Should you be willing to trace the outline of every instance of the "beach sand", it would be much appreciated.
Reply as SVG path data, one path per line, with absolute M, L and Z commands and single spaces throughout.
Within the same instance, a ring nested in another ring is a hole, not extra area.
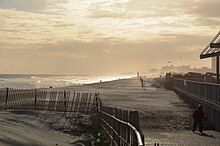
M 140 121 L 140 126 L 145 129 L 154 130 L 160 129 L 165 130 L 176 130 L 191 129 L 190 125 L 192 124 L 192 117 L 193 109 L 190 108 L 188 104 L 184 103 L 173 91 L 168 91 L 164 89 L 160 88 L 158 89 L 148 83 L 147 82 L 147 87 L 140 87 L 140 81 L 136 79 L 122 79 L 119 80 L 108 82 L 87 85 L 75 87 L 73 89 L 69 88 L 70 90 L 81 91 L 83 90 L 93 92 L 98 91 L 102 100 L 104 105 L 121 108 L 124 109 L 135 110 L 139 111 Z
M 145 135 L 145 144 L 149 145 L 153 145 L 155 143 L 160 143 L 160 145 L 178 145 L 182 144 L 189 145 L 219 145 L 220 141 L 220 133 L 215 131 L 209 130 L 205 130 L 206 135 L 201 135 L 198 133 L 194 133 L 190 130 L 193 123 L 193 119 L 192 116 L 194 109 L 190 107 L 190 105 L 184 102 L 176 93 L 172 91 L 168 91 L 162 88 L 157 89 L 154 85 L 155 84 L 153 80 L 149 78 L 146 87 L 141 87 L 140 80 L 134 79 L 122 79 L 120 80 L 86 85 L 68 88 L 71 90 L 80 91 L 85 90 L 83 91 L 99 92 L 104 105 L 120 108 L 124 109 L 135 110 L 139 112 L 139 122 L 144 135 Z
M 39 111 L 22 111 L 9 110 L 5 111 L 0 111 L 0 146 L 76 146 L 91 145 L 93 138 L 89 131 L 90 119 L 90 115 L 74 114 L 69 114 L 65 115 L 63 112 Z
M 145 135 L 145 145 L 154 145 L 154 143 L 160 143 L 160 145 L 219 145 L 220 141 L 220 133 L 212 130 L 205 130 L 206 135 L 201 135 L 198 133 L 192 133 L 191 126 L 193 121 L 192 117 L 193 109 L 180 98 L 175 92 L 166 90 L 162 88 L 157 89 L 154 85 L 154 81 L 149 79 L 146 87 L 141 87 L 140 81 L 136 79 L 123 79 L 114 81 L 98 83 L 86 85 L 59 88 L 59 90 L 67 90 L 84 92 L 99 92 L 104 105 L 125 109 L 134 110 L 139 112 L 140 121 L 139 122 L 144 135 Z M 22 144 L 31 145 L 77 145 L 76 142 L 81 142 L 87 145 L 91 135 L 85 133 L 89 131 L 82 131 L 82 127 L 76 125 L 76 130 L 68 134 L 68 126 L 71 124 L 66 123 L 66 128 L 58 130 L 60 126 L 55 122 L 62 123 L 55 119 L 54 122 L 55 128 L 50 126 L 50 120 L 42 118 L 43 115 L 52 114 L 49 112 L 36 112 L 28 114 L 21 114 L 11 111 L 2 111 L 0 114 L 0 130 L 5 132 L 0 133 L 0 145 Z M 57 117 L 60 113 L 54 113 L 56 114 L 50 117 Z M 81 131 L 80 134 L 74 134 L 78 131 Z M 77 117 L 73 117 L 72 119 L 77 119 Z M 50 89 L 54 91 L 58 89 Z

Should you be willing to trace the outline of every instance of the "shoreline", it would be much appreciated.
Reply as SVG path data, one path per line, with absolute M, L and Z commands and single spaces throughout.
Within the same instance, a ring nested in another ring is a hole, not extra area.
M 102 82 L 114 81 L 120 79 L 127 79 L 135 77 L 133 76 L 123 76 L 121 75 L 113 76 L 69 76 L 59 75 L 61 76 L 50 75 L 52 76 L 47 75 L 46 77 L 48 78 L 44 78 L 44 74 L 41 78 L 40 74 L 39 76 L 30 76 L 32 75 L 27 76 L 25 76 L 25 74 L 20 76 L 23 76 L 18 78 L 17 77 L 3 78 L 1 76 L 0 81 L 2 81 L 0 85 L 0 89 L 4 88 L 23 89 L 47 89 L 51 87 L 54 88 L 62 88 L 74 86 L 80 86 L 90 84 L 96 84 Z

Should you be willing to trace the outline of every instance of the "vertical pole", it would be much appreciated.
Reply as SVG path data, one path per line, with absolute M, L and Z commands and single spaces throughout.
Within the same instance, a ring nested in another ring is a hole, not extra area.
M 37 95 L 37 89 L 35 89 L 34 94 L 34 99 L 35 97 L 34 103 L 35 109 L 36 111 L 36 107 Z
M 96 112 L 100 111 L 99 110 L 98 105 L 98 97 L 96 92 L 95 102 L 96 106 Z
M 92 97 L 92 93 L 90 93 L 89 98 L 87 109 L 87 113 L 89 111 L 91 98 Z
M 139 116 L 137 111 L 130 111 L 129 116 L 129 123 L 131 124 L 140 132 L 139 120 Z M 138 142 L 134 132 L 132 132 L 131 135 L 131 139 L 133 143 L 132 144 L 132 145 L 137 146 L 138 145 L 137 142 Z
M 65 114 L 65 118 L 66 116 L 66 109 L 67 111 L 66 104 L 66 91 L 64 89 L 64 102 Z
M 219 84 L 219 56 L 216 56 L 216 68 L 217 80 L 217 84 Z
M 5 110 L 7 110 L 7 104 L 9 92 L 9 88 L 6 88 L 6 99 L 5 106 Z

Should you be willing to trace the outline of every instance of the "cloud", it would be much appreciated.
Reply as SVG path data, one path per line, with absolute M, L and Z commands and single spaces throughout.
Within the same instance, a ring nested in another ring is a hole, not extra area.
M 208 63 L 201 62 L 198 57 L 200 52 L 217 32 L 220 25 L 218 3 L 214 0 L 180 0 L 176 1 L 170 0 L 156 0 L 152 1 L 140 0 L 119 0 L 115 1 L 111 0 L 62 0 L 2 0 L 0 3 L 0 45 L 0 62 L 4 63 L 0 65 L 0 70 L 7 72 L 55 72 L 65 73 L 72 72 L 124 72 L 142 70 L 151 67 L 164 65 L 167 60 L 181 64 L 179 57 L 181 54 L 187 63 L 193 61 L 195 65 L 201 66 Z M 14 63 L 18 64 L 15 69 L 5 67 L 4 64 L 12 67 Z M 9 56 L 11 56 L 11 60 L 7 62 Z M 30 66 L 34 66 L 33 70 Z
M 41 42 L 44 43 L 48 41 L 54 43 L 65 40 L 69 40 L 85 42 L 98 41 L 102 41 L 108 39 L 113 42 L 118 41 L 131 41 L 135 42 L 158 38 L 160 38 L 160 34 L 172 33 L 181 34 L 179 33 L 190 34 L 197 34 L 202 33 L 201 29 L 215 32 L 213 28 L 219 23 L 218 19 L 213 19 L 209 21 L 209 24 L 205 24 L 206 20 L 211 18 L 204 19 L 204 21 L 195 16 L 194 17 L 189 15 L 183 11 L 187 3 L 183 1 L 174 2 L 170 3 L 170 0 L 166 0 L 163 2 L 159 0 L 155 1 L 132 0 L 130 1 L 102 1 L 98 0 L 90 1 L 75 1 L 71 0 L 65 1 L 47 0 L 39 6 L 41 8 L 36 9 L 41 13 L 35 13 L 35 10 L 31 11 L 27 11 L 24 9 L 28 6 L 23 3 L 15 9 L 16 5 L 13 1 L 8 1 L 4 7 L 8 7 L 9 3 L 12 4 L 11 9 L 4 9 L 0 10 L 1 28 L 2 34 L 7 35 L 3 38 L 7 39 L 8 37 L 15 36 L 24 39 L 18 39 L 15 41 L 20 41 L 24 43 L 28 43 L 32 44 Z M 28 1 L 33 4 L 40 3 L 40 0 L 36 1 Z M 9 37 L 9 42 L 12 42 Z
M 35 12 L 41 12 L 44 8 L 45 10 L 45 7 L 48 1 L 42 0 L 1 0 L 0 3 L 0 8 L 7 9 L 15 9 L 20 11 Z
M 179 56 L 182 56 L 185 60 L 190 61 L 196 61 L 197 65 L 200 62 L 199 57 L 200 47 L 204 46 L 197 46 L 192 41 L 191 44 L 186 43 L 188 46 L 196 46 L 196 50 L 188 51 L 181 51 L 183 48 L 177 43 L 184 40 L 184 36 L 178 37 L 177 35 L 177 40 L 174 39 L 169 41 L 161 41 L 159 40 L 154 42 L 150 41 L 139 43 L 122 43 L 98 42 L 97 43 L 91 42 L 61 42 L 58 44 L 39 44 L 34 47 L 33 45 L 31 49 L 25 48 L 19 50 L 19 51 L 7 49 L 1 50 L 0 48 L 1 59 L 3 60 L 0 68 L 5 71 L 11 72 L 15 72 L 24 73 L 28 71 L 39 73 L 54 73 L 52 72 L 61 73 L 112 73 L 134 71 L 140 70 L 144 70 L 151 67 L 158 67 L 165 64 L 169 59 L 173 62 L 177 62 L 179 60 Z M 13 68 L 8 68 L 7 71 L 4 64 L 7 64 L 7 66 L 16 66 L 16 70 Z M 8 62 L 6 61 L 9 57 L 11 58 Z
M 220 8 L 219 10 L 220 5 L 219 0 L 208 0 L 204 1 L 204 0 L 202 1 L 194 2 L 194 8 L 193 6 L 190 10 L 191 13 L 198 15 L 196 16 L 207 17 L 212 17 L 219 18 L 220 20 Z

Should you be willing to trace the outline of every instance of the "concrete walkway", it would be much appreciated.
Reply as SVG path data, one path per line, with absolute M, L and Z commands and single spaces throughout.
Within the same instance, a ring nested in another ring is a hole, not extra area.
M 220 132 L 217 132 L 212 130 L 204 131 L 204 134 L 200 134 L 200 133 L 196 131 L 194 134 L 192 131 L 162 131 L 161 132 L 157 131 L 143 131 L 145 136 L 145 145 L 148 146 L 152 145 L 152 146 L 156 143 L 159 143 L 160 146 L 174 146 L 172 145 L 180 146 L 178 145 L 185 146 L 219 146 L 220 144 Z

